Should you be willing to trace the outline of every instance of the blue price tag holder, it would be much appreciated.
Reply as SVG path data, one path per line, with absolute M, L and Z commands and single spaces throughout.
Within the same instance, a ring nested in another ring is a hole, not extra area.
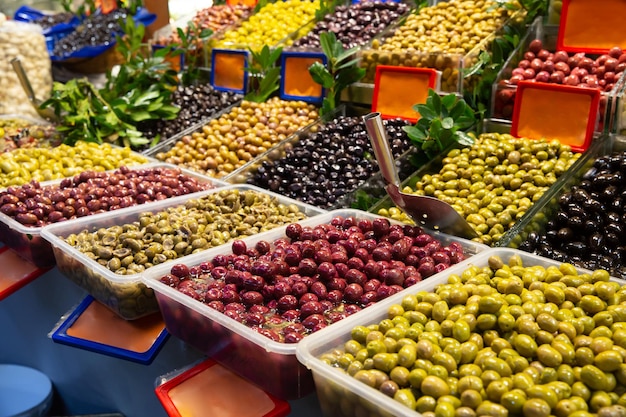
M 316 52 L 290 51 L 284 51 L 281 55 L 281 76 L 279 94 L 279 98 L 287 100 L 299 100 L 315 104 L 318 104 L 322 102 L 326 92 L 324 88 L 315 82 L 309 72 L 309 67 L 317 62 L 327 66 L 327 58 L 324 53 Z
M 59 343 L 106 355 L 147 365 L 151 363 L 162 347 L 169 336 L 160 313 L 157 313 L 131 321 L 126 321 L 97 301 L 91 296 L 87 296 L 51 334 L 52 340 Z
M 217 91 L 229 91 L 242 94 L 246 94 L 248 87 L 248 70 L 249 52 L 245 50 L 225 49 L 212 49 L 211 77 L 210 82 Z

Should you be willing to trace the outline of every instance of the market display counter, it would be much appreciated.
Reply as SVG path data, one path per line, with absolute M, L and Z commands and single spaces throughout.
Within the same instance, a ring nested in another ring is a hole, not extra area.
M 72 309 L 85 297 L 86 293 L 54 268 L 0 302 L 0 327 L 2 334 L 0 345 L 0 363 L 9 363 L 27 366 L 40 370 L 52 380 L 54 391 L 54 399 L 50 416 L 108 413 L 120 413 L 127 417 L 163 417 L 167 416 L 155 393 L 155 382 L 158 377 L 201 360 L 205 356 L 175 337 L 170 337 L 154 360 L 150 365 L 144 365 L 56 343 L 47 336 L 62 316 Z M 316 395 L 312 395 L 290 402 L 291 410 L 290 416 L 306 417 L 322 415 Z

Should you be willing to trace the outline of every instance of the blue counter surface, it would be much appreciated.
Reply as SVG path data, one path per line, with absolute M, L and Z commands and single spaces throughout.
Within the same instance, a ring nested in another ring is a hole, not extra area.
M 162 349 L 150 365 L 144 365 L 52 342 L 48 335 L 63 316 L 74 308 L 88 294 L 54 268 L 0 302 L 0 362 L 27 366 L 40 370 L 53 381 L 54 397 L 51 415 L 56 416 L 107 413 L 120 413 L 127 417 L 168 417 L 157 398 L 154 389 L 158 377 L 183 368 L 204 358 L 202 354 L 175 337 L 169 337 Z M 322 416 L 315 393 L 304 398 L 290 402 L 292 410 L 290 416 L 307 417 Z

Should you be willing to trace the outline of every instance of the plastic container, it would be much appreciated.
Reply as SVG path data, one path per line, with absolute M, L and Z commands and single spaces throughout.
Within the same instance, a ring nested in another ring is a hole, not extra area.
M 0 240 L 19 254 L 23 258 L 37 266 L 43 268 L 53 266 L 55 262 L 53 253 L 50 244 L 41 237 L 43 227 L 34 227 L 20 223 L 10 216 L 0 213 Z M 168 168 L 179 169 L 181 173 L 202 183 L 207 184 L 211 184 L 216 188 L 226 186 L 226 182 L 211 178 L 204 175 L 169 164 L 158 162 L 143 165 L 131 166 L 127 167 L 131 170 L 154 168 Z M 57 186 L 64 180 L 60 179 L 40 183 L 42 187 L 52 187 Z M 66 222 L 71 222 L 75 220 L 69 220 Z
M 53 398 L 53 388 L 51 380 L 43 373 L 35 369 L 19 365 L 9 364 L 0 364 L 0 416 L 5 417 L 38 417 L 45 416 L 51 407 Z
M 122 209 L 115 212 L 98 214 L 93 216 L 55 224 L 42 228 L 42 237 L 51 244 L 59 271 L 85 290 L 97 300 L 104 304 L 126 320 L 137 319 L 159 310 L 153 291 L 142 282 L 142 277 L 155 267 L 147 268 L 144 272 L 125 275 L 117 274 L 89 257 L 65 241 L 66 236 L 86 230 L 93 232 L 101 228 L 129 224 L 138 220 L 141 214 L 147 212 L 155 213 L 177 207 L 184 207 L 190 196 L 181 196 L 149 204 L 151 206 L 138 206 Z M 275 198 L 277 202 L 285 204 L 294 204 L 309 217 L 323 213 L 324 211 L 253 186 L 231 186 L 193 194 L 193 198 L 198 199 L 219 192 L 233 190 L 252 190 Z M 182 261 L 180 257 L 174 260 L 170 259 L 164 265 Z
M 401 183 L 400 188 L 409 187 L 414 190 L 416 184 L 423 176 L 428 174 L 439 173 L 443 166 L 442 161 L 450 151 L 458 145 L 453 145 L 447 149 L 417 170 Z M 482 127 L 483 133 L 494 133 L 503 134 L 510 133 L 510 122 L 505 120 L 491 119 L 487 119 L 482 122 Z M 569 174 L 576 171 L 582 163 L 583 156 L 587 154 L 593 146 L 589 146 L 591 147 L 581 154 L 577 161 L 573 162 L 569 169 L 558 178 L 538 200 L 531 205 L 539 204 L 547 198 L 545 194 L 553 188 L 558 188 L 560 184 L 567 180 Z M 368 210 L 374 213 L 380 213 L 391 208 L 398 208 L 387 195 Z M 502 236 L 490 242 L 488 246 L 502 246 L 498 243 L 505 237 L 506 229 Z M 601 136 L 597 133 L 592 144 L 596 141 L 601 141 Z M 522 219 L 529 215 L 528 211 L 523 215 Z M 408 216 L 402 214 L 402 219 L 408 219 Z M 481 240 L 481 237 L 475 239 Z M 521 221 L 521 219 L 515 222 Z
M 324 116 L 316 122 L 298 132 L 230 174 L 222 178 L 226 182 L 237 184 L 244 183 L 254 184 L 254 178 L 259 168 L 266 162 L 273 162 L 281 160 L 286 156 L 286 152 L 305 138 L 309 138 L 316 134 L 322 126 L 341 116 L 359 117 L 365 114 L 357 108 L 350 108 L 342 105 L 332 112 Z M 356 208 L 363 210 L 367 210 L 377 201 L 387 195 L 385 189 L 386 184 L 378 169 L 374 174 L 350 191 L 342 196 L 338 197 L 334 203 L 324 209 Z M 415 161 L 425 163 L 426 156 L 410 144 L 410 139 L 406 135 L 407 150 L 396 157 L 396 169 L 401 180 L 405 179 L 416 170 Z M 371 158 L 375 159 L 372 154 Z
M 150 157 L 155 158 L 158 153 L 167 151 L 172 148 L 174 144 L 180 141 L 185 137 L 191 135 L 195 132 L 202 131 L 202 127 L 208 124 L 210 120 L 219 118 L 224 115 L 229 113 L 233 108 L 238 107 L 241 103 L 241 101 L 238 102 L 200 121 L 170 137 L 160 140 L 158 144 L 145 150 L 142 154 Z
M 289 403 L 272 396 L 219 364 L 212 359 L 208 359 L 190 368 L 161 378 L 166 380 L 160 384 L 154 389 L 157 397 L 170 417 L 199 417 L 208 416 L 231 417 L 282 417 L 288 415 L 291 409 Z M 245 393 L 246 401 L 241 401 L 241 394 Z
M 559 25 L 545 25 L 541 17 L 538 17 L 529 28 L 517 47 L 507 60 L 500 71 L 492 87 L 492 93 L 490 117 L 498 119 L 512 120 L 516 95 L 517 86 L 508 83 L 514 70 L 518 67 L 518 63 L 524 59 L 524 55 L 529 49 L 529 45 L 533 40 L 538 39 L 542 41 L 543 48 L 553 52 L 557 51 L 557 40 L 559 29 Z M 609 91 L 601 91 L 598 122 L 595 131 L 600 132 L 604 131 L 605 121 L 611 118 L 607 104 L 608 99 L 613 93 Z M 594 55 L 587 54 L 587 56 L 594 59 Z
M 624 72 L 616 84 L 609 98 L 609 103 L 607 107 L 607 119 L 610 117 L 606 126 L 605 132 L 615 134 L 622 135 L 626 135 L 626 72 Z
M 394 36 L 395 32 L 406 23 L 406 19 L 399 19 L 396 24 L 390 26 L 359 51 L 361 62 L 360 66 L 366 69 L 366 74 L 363 79 L 362 83 L 373 83 L 375 78 L 375 71 L 378 64 L 384 65 L 429 68 L 434 68 L 442 73 L 441 82 L 441 91 L 448 93 L 460 93 L 471 90 L 472 86 L 477 82 L 478 76 L 463 77 L 462 70 L 470 68 L 478 61 L 480 53 L 489 49 L 492 42 L 500 33 L 505 24 L 518 21 L 522 14 L 515 14 L 506 19 L 491 33 L 483 38 L 470 50 L 463 53 L 455 53 L 436 51 L 403 49 L 389 50 L 381 49 L 375 45 L 382 45 Z M 430 2 L 429 8 L 448 1 L 438 1 Z
M 161 277 L 169 272 L 169 266 L 164 265 L 149 269 L 142 277 L 143 282 L 155 292 L 168 331 L 254 383 L 268 392 L 282 399 L 291 399 L 300 398 L 312 392 L 314 388 L 310 372 L 298 362 L 295 355 L 297 343 L 293 344 L 276 342 L 229 317 L 159 281 Z M 312 226 L 328 223 L 336 216 L 376 219 L 380 217 L 366 212 L 346 209 L 333 211 L 297 223 Z M 467 258 L 488 248 L 485 245 L 437 233 L 435 237 L 445 244 L 457 242 L 463 245 Z M 226 245 L 200 254 L 190 256 L 183 261 L 189 267 L 197 265 L 218 255 L 232 253 L 230 246 Z M 285 237 L 285 227 L 280 227 L 266 233 L 256 235 L 245 239 L 249 248 L 259 241 L 264 239 L 270 243 L 277 239 Z M 353 315 L 367 314 L 368 307 Z
M 367 309 L 367 314 L 349 317 L 333 326 L 328 327 L 304 339 L 298 345 L 296 352 L 298 360 L 312 371 L 319 402 L 325 417 L 342 417 L 366 415 L 387 416 L 421 417 L 420 413 L 409 408 L 341 371 L 320 360 L 320 356 L 334 349 L 342 349 L 345 342 L 351 339 L 351 330 L 358 325 L 367 325 L 377 323 L 388 317 L 388 309 L 390 305 L 399 303 L 406 294 L 414 294 L 420 291 L 433 291 L 437 285 L 447 283 L 448 277 L 453 274 L 460 275 L 470 264 L 480 267 L 487 266 L 489 257 L 498 255 L 505 263 L 513 255 L 519 255 L 525 267 L 532 266 L 557 266 L 561 263 L 511 248 L 493 248 L 478 254 L 470 259 L 468 263 L 458 264 L 391 297 Z M 580 273 L 589 271 L 578 269 Z
M 519 245 L 527 240 L 529 233 L 545 234 L 547 222 L 554 218 L 560 207 L 559 198 L 570 191 L 572 187 L 581 183 L 592 168 L 595 161 L 600 157 L 610 155 L 614 152 L 626 152 L 626 137 L 620 136 L 604 136 L 602 140 L 597 141 L 585 154 L 578 163 L 565 178 L 553 187 L 543 196 L 541 200 L 534 204 L 526 214 L 513 228 L 508 231 L 498 243 L 498 246 L 518 248 L 525 250 L 531 250 Z M 626 278 L 626 275 L 613 274 L 619 278 Z M 623 188 L 623 181 L 616 185 Z M 608 231 L 599 233 L 606 235 Z M 623 218 L 619 224 L 624 224 Z M 607 241 L 603 245 L 610 245 Z M 572 252 L 567 256 L 574 256 Z

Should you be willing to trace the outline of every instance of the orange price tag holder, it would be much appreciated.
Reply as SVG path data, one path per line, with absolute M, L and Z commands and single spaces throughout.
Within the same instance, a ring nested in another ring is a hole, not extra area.
M 52 340 L 58 343 L 80 348 L 90 351 L 143 364 L 150 364 L 169 336 L 160 313 L 156 313 L 130 321 L 125 320 L 91 296 L 87 296 L 62 322 L 51 334 Z
M 317 62 L 327 65 L 327 58 L 325 54 L 316 52 L 292 51 L 284 51 L 281 55 L 281 75 L 279 93 L 280 98 L 286 100 L 299 100 L 311 103 L 317 104 L 321 103 L 325 95 L 325 90 L 322 86 L 315 82 L 309 72 L 309 67 Z
M 185 57 L 184 53 L 177 55 L 167 55 L 164 59 L 171 64 L 173 70 L 178 72 L 184 69 L 185 61 Z M 152 45 L 152 49 L 153 53 L 159 50 L 166 48 L 166 45 L 160 45 L 156 44 Z M 176 51 L 176 49 L 173 49 L 172 52 Z
M 378 65 L 376 69 L 372 105 L 372 111 L 380 113 L 382 118 L 401 118 L 414 123 L 419 119 L 419 114 L 412 108 L 416 104 L 426 104 L 429 89 L 437 89 L 440 78 L 440 74 L 436 69 Z
M 169 417 L 202 416 L 275 417 L 285 417 L 290 413 L 291 408 L 288 402 L 280 399 L 262 390 L 238 375 L 209 358 L 168 380 L 154 389 L 157 397 L 166 411 Z M 242 393 L 245 393 L 245 401 L 242 401 Z
M 0 265 L 2 265 L 0 272 L 0 301 L 4 299 L 40 276 L 51 268 L 39 268 L 21 257 L 7 246 L 0 248 Z
M 593 54 L 605 54 L 613 47 L 618 46 L 626 50 L 626 33 L 623 22 L 626 15 L 626 1 L 622 0 L 575 0 L 563 0 L 560 24 L 557 40 L 557 49 L 569 52 L 583 52 Z
M 598 117 L 600 96 L 600 90 L 596 89 L 565 85 L 520 81 L 517 85 L 517 89 L 511 128 L 512 136 L 534 139 L 548 138 L 558 140 L 564 144 L 570 145 L 574 152 L 583 152 L 590 146 Z
M 244 50 L 224 49 L 212 49 L 212 62 L 210 83 L 217 91 L 228 91 L 245 94 L 248 87 L 248 71 L 247 71 L 249 56 L 249 52 Z

